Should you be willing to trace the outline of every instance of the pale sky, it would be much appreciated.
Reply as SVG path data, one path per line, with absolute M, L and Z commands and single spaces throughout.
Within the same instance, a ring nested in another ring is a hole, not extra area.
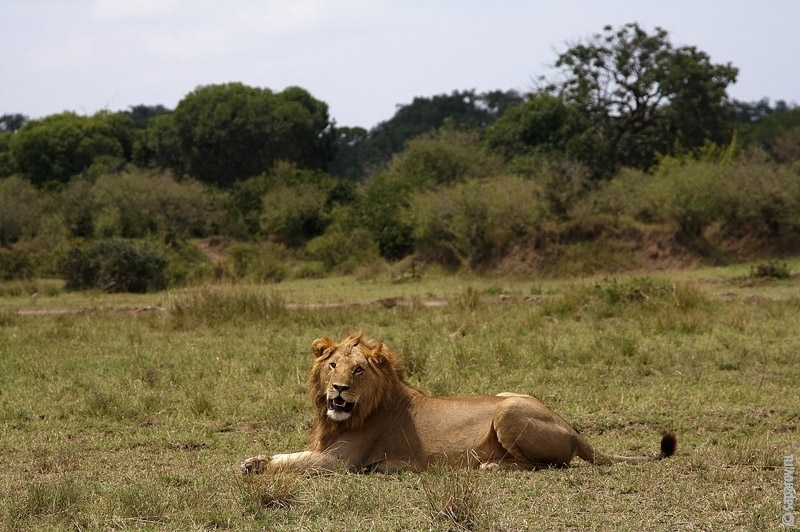
M 338 125 L 370 127 L 393 116 L 397 104 L 410 103 L 415 96 L 430 96 L 460 90 L 530 90 L 536 77 L 546 73 L 560 51 L 610 24 L 616 28 L 628 22 L 637 22 L 650 33 L 656 25 L 668 30 L 673 46 L 693 45 L 710 55 L 713 63 L 732 63 L 740 69 L 738 82 L 728 90 L 733 98 L 751 102 L 766 97 L 800 104 L 800 0 L 671 0 L 667 1 L 573 0 L 225 0 L 0 0 L 0 114 L 21 113 L 36 118 L 70 110 L 86 116 L 101 110 L 125 110 L 134 104 L 163 105 L 171 109 L 196 86 L 236 81 L 277 91 L 297 84 L 328 104 L 330 115 Z

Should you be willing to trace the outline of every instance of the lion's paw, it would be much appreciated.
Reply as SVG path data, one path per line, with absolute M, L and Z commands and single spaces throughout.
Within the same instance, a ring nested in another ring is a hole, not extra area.
M 250 457 L 241 463 L 240 468 L 241 473 L 245 475 L 250 474 L 260 474 L 264 472 L 268 463 L 271 461 L 271 457 L 266 455 L 256 455 L 258 456 Z

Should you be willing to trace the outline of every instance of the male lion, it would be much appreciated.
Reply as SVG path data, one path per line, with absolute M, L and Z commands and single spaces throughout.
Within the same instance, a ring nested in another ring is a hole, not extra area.
M 244 474 L 268 471 L 295 470 L 310 473 L 328 473 L 335 470 L 337 462 L 356 472 L 373 471 L 388 472 L 403 469 L 421 471 L 440 459 L 453 459 L 466 466 L 496 469 L 529 469 L 567 466 L 576 455 L 594 464 L 610 464 L 615 462 L 638 463 L 666 458 L 674 453 L 677 438 L 670 432 L 662 437 L 660 454 L 649 457 L 608 456 L 598 453 L 571 425 L 532 396 L 512 393 L 487 396 L 431 397 L 407 383 L 397 355 L 382 343 L 358 333 L 347 336 L 338 344 L 327 338 L 313 340 L 312 349 L 315 359 L 309 378 L 309 387 L 316 414 L 308 451 L 269 456 L 259 455 L 245 460 L 240 466 Z

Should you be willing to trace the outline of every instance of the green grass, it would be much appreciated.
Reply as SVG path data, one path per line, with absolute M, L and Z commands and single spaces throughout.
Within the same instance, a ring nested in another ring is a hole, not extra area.
M 748 266 L 556 282 L 468 278 L 425 278 L 403 283 L 338 278 L 253 286 L 220 286 L 140 296 L 49 293 L 0 295 L 0 530 L 321 530 L 342 529 L 407 530 L 774 530 L 779 528 L 783 455 L 800 453 L 800 400 L 800 281 L 796 278 L 747 280 Z M 662 431 L 675 430 L 680 440 L 677 455 L 667 461 L 640 466 L 591 467 L 577 460 L 573 469 L 502 473 L 454 470 L 442 464 L 423 474 L 240 477 L 236 464 L 251 454 L 302 450 L 312 417 L 305 388 L 312 339 L 362 328 L 404 354 L 413 383 L 435 394 L 494 393 L 506 390 L 535 394 L 579 429 L 601 452 L 655 453 Z M 373 303 L 383 298 L 403 298 L 395 305 Z

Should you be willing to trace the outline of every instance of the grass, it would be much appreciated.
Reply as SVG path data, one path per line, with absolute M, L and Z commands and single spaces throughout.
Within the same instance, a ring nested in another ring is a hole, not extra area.
M 336 528 L 387 530 L 773 530 L 779 528 L 783 455 L 799 453 L 800 281 L 794 276 L 746 282 L 747 266 L 733 268 L 581 280 L 514 282 L 496 279 L 437 278 L 401 283 L 332 279 L 253 286 L 221 286 L 141 296 L 119 296 L 51 291 L 33 299 L 27 294 L 0 296 L 0 530 L 264 530 L 328 530 Z M 535 394 L 572 423 L 601 451 L 632 454 L 656 452 L 661 432 L 674 429 L 679 437 L 678 453 L 668 461 L 640 466 L 591 467 L 577 460 L 571 469 L 500 473 L 455 470 L 442 463 L 424 474 L 240 477 L 237 463 L 252 454 L 302 450 L 311 418 L 305 387 L 311 340 L 362 328 L 406 355 L 411 382 L 434 394 L 495 393 L 506 390 Z M 402 305 L 375 305 L 381 298 L 402 298 Z M 18 313 L 29 308 L 70 312 Z M 432 298 L 446 305 L 426 305 Z

